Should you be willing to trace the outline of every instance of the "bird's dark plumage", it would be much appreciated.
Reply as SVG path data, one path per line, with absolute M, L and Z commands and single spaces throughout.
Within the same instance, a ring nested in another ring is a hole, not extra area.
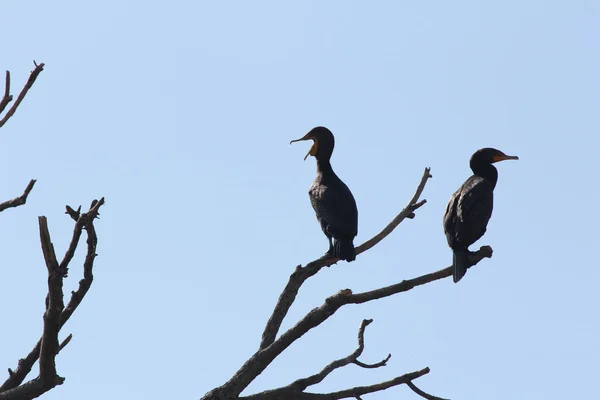
M 324 127 L 316 127 L 303 137 L 292 142 L 312 139 L 314 143 L 305 158 L 311 155 L 317 159 L 317 175 L 309 190 L 310 201 L 323 231 L 329 241 L 329 248 L 327 255 L 350 262 L 355 260 L 356 256 L 353 241 L 358 231 L 358 213 L 355 200 L 351 192 L 341 179 L 336 175 L 331 166 L 330 161 L 334 146 L 334 137 L 330 130 Z
M 509 159 L 518 159 L 518 157 L 505 155 L 502 151 L 491 148 L 485 148 L 479 150 L 472 155 L 470 165 L 473 173 L 451 197 L 446 208 L 444 216 L 444 229 L 448 243 L 453 251 L 453 279 L 456 284 L 465 274 L 469 265 L 469 252 L 468 247 L 483 236 L 486 231 L 487 225 L 493 210 L 493 193 L 498 177 L 497 169 L 491 163 Z

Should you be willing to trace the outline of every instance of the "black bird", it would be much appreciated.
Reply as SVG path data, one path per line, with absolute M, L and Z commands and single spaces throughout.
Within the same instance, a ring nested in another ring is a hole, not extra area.
M 468 247 L 483 236 L 492 213 L 493 207 L 493 192 L 498 179 L 498 172 L 492 163 L 504 160 L 518 160 L 518 156 L 508 156 L 499 150 L 491 148 L 484 148 L 475 152 L 470 159 L 470 167 L 473 173 L 451 197 L 448 203 L 444 216 L 444 230 L 449 245 L 453 252 L 453 279 L 456 284 L 466 273 L 469 263 L 469 252 Z
M 290 143 L 312 139 L 314 143 L 306 155 L 304 161 L 310 154 L 317 159 L 317 175 L 309 190 L 310 200 L 322 229 L 329 241 L 329 248 L 326 255 L 350 262 L 355 260 L 356 256 L 353 242 L 358 230 L 358 213 L 355 200 L 351 192 L 344 182 L 333 171 L 330 161 L 334 147 L 334 136 L 329 129 L 320 126 L 314 128 L 303 137 L 292 141 Z

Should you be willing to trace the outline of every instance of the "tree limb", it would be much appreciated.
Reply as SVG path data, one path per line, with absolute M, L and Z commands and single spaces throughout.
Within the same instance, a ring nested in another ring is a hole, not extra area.
M 310 386 L 316 385 L 321 382 L 332 372 L 336 369 L 343 367 L 352 363 L 359 365 L 361 364 L 367 366 L 364 368 L 371 368 L 384 366 L 390 358 L 391 354 L 383 360 L 373 365 L 360 363 L 358 359 L 364 350 L 364 334 L 366 327 L 374 321 L 371 319 L 367 320 L 363 320 L 358 331 L 358 347 L 354 352 L 346 357 L 333 361 L 325 367 L 318 373 L 306 378 L 299 379 L 284 387 L 266 391 L 242 398 L 246 400 L 271 400 L 303 398 L 307 396 L 314 396 L 315 394 L 303 392 Z M 317 395 L 320 396 L 328 396 L 326 395 Z
M 339 260 L 326 256 L 322 257 L 309 263 L 303 268 L 300 264 L 291 275 L 287 284 L 280 296 L 276 305 L 265 327 L 259 349 L 260 350 L 264 349 L 274 342 L 283 321 L 295 299 L 300 288 L 305 281 L 319 272 L 322 267 L 331 265 Z M 405 219 L 414 216 L 414 212 L 419 208 L 426 203 L 426 200 L 418 201 L 429 178 L 433 178 L 430 172 L 430 168 L 425 168 L 422 178 L 412 198 L 400 213 L 379 233 L 367 241 L 356 248 L 356 256 L 372 248 L 387 236 Z
M 336 369 L 340 368 L 352 363 L 359 364 L 358 358 L 364 350 L 364 334 L 366 327 L 374 321 L 370 319 L 368 320 L 363 320 L 359 329 L 358 336 L 358 348 L 350 355 L 341 359 L 336 360 L 329 364 L 318 373 L 307 378 L 299 379 L 292 383 L 289 387 L 293 387 L 297 391 L 304 391 L 307 387 L 315 385 L 321 382 L 332 372 Z M 391 357 L 391 353 L 382 361 L 376 364 L 378 366 L 385 366 L 387 362 Z M 373 368 L 373 366 L 368 366 L 365 368 Z
M 15 102 L 5 115 L 0 121 L 0 128 L 12 117 L 23 100 L 28 91 L 34 84 L 38 76 L 43 70 L 45 63 L 36 64 L 34 60 L 35 69 L 31 72 L 29 77 L 26 83 L 21 91 L 18 96 Z M 4 96 L 0 102 L 0 113 L 3 112 L 6 107 L 12 100 L 12 95 L 10 95 L 10 74 L 7 70 L 6 74 L 5 85 L 5 92 Z
M 328 400 L 335 400 L 355 397 L 388 389 L 392 387 L 411 382 L 411 381 L 429 373 L 430 369 L 428 367 L 419 371 L 411 372 L 387 381 L 372 385 L 366 386 L 361 386 L 336 392 L 324 394 L 317 394 L 313 399 Z
M 406 383 L 409 388 L 414 392 L 420 396 L 428 400 L 450 400 L 434 396 L 427 393 L 418 388 L 412 381 L 410 381 Z
M 25 204 L 28 196 L 35 184 L 37 180 L 32 179 L 27 186 L 23 194 L 20 196 L 11 200 L 6 201 L 0 204 L 0 212 L 4 211 L 5 209 L 10 208 L 17 207 Z
M 58 376 L 56 372 L 55 357 L 58 352 L 59 342 L 58 344 L 59 318 L 61 313 L 64 308 L 63 295 L 63 286 L 64 270 L 61 270 L 58 263 L 48 229 L 47 220 L 45 216 L 39 217 L 40 238 L 48 273 L 48 299 L 47 306 L 44 316 L 44 326 L 41 340 L 40 355 L 40 379 L 45 382 L 58 381 L 62 382 L 62 378 L 55 380 Z
M 323 394 L 319 393 L 314 393 L 298 392 L 290 393 L 267 391 L 250 396 L 240 397 L 239 400 L 335 400 L 349 398 L 353 398 L 360 399 L 362 395 L 373 393 L 378 391 L 382 391 L 403 384 L 407 384 L 413 380 L 429 373 L 429 368 L 421 369 L 423 370 L 411 372 L 387 381 L 367 386 L 360 386 L 335 392 L 327 393 Z
M 348 304 L 360 304 L 370 301 L 379 299 L 410 290 L 415 287 L 448 277 L 452 275 L 452 267 L 448 267 L 441 270 L 389 286 L 361 293 L 354 294 L 350 289 L 344 289 L 326 299 L 324 304 L 312 310 L 293 327 L 284 333 L 268 347 L 258 351 L 235 373 L 231 379 L 218 389 L 230 394 L 237 396 L 278 356 L 294 342 L 310 330 L 321 324 L 335 313 L 341 307 Z M 474 265 L 483 259 L 491 257 L 492 249 L 488 246 L 483 246 L 478 251 L 471 254 L 470 260 Z
M 70 333 L 61 343 L 58 349 L 57 354 L 61 351 L 69 344 L 73 337 L 72 333 L 71 335 Z
M 9 377 L 0 388 L 0 400 L 30 399 L 39 396 L 65 380 L 56 374 L 54 357 L 70 340 L 71 335 L 58 347 L 58 333 L 79 305 L 92 284 L 93 278 L 93 264 L 96 256 L 97 236 L 93 223 L 98 214 L 98 210 L 104 203 L 104 197 L 98 201 L 94 201 L 88 212 L 78 215 L 72 239 L 62 263 L 58 263 L 49 235 L 45 217 L 40 217 L 40 235 L 44 257 L 49 273 L 49 292 L 47 300 L 47 308 L 44 317 L 44 333 L 33 349 L 24 359 L 20 359 L 16 370 L 9 369 Z M 87 234 L 87 252 L 83 266 L 84 272 L 77 291 L 72 292 L 69 303 L 64 308 L 62 288 L 62 280 L 73 255 L 69 255 L 73 245 L 77 246 L 78 240 L 84 228 Z M 25 379 L 38 359 L 40 359 L 40 376 L 22 384 Z

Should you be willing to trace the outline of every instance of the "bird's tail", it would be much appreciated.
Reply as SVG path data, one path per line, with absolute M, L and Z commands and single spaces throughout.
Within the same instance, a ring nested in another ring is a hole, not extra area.
M 356 258 L 355 247 L 354 249 L 353 239 L 342 238 L 340 239 L 335 239 L 334 246 L 334 255 L 336 258 L 350 262 L 354 261 Z
M 466 249 L 460 249 L 456 250 L 453 250 L 453 280 L 455 284 L 466 274 L 469 263 L 469 256 L 470 252 Z

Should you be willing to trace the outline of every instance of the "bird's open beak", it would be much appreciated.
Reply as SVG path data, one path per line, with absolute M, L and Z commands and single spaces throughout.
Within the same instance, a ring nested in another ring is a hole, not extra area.
M 291 144 L 295 142 L 310 140 L 313 140 L 313 144 L 304 158 L 304 161 L 310 155 L 315 156 L 317 151 L 318 144 L 317 140 L 307 134 L 303 137 L 302 138 L 290 141 L 290 145 Z
M 518 156 L 500 155 L 496 155 L 498 156 L 493 156 L 493 162 L 497 162 L 505 160 L 519 160 L 519 158 Z

